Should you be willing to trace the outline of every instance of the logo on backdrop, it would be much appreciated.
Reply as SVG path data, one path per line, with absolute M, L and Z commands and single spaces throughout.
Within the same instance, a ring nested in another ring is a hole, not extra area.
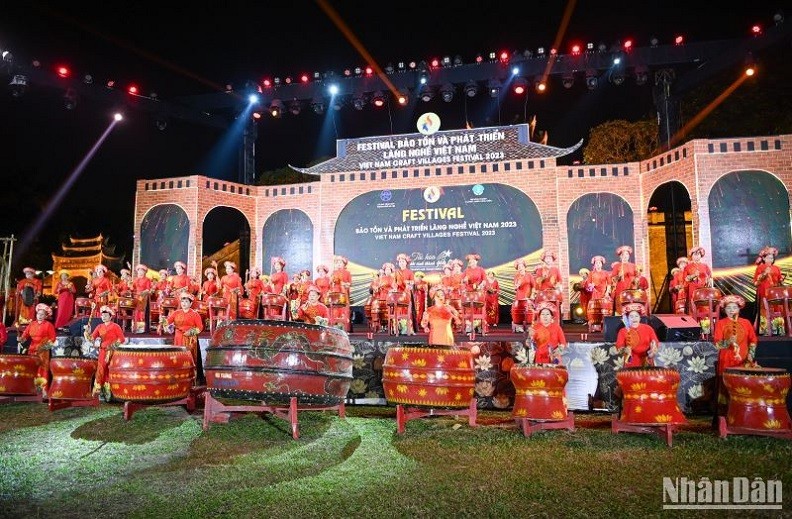
M 383 190 L 380 195 L 380 197 L 381 201 L 385 202 L 389 202 L 392 198 L 392 192 L 389 190 Z
M 417 124 L 417 128 L 419 132 L 423 135 L 431 135 L 437 132 L 440 128 L 440 119 L 438 115 L 429 111 L 428 113 L 421 115 L 418 119 Z
M 479 196 L 481 196 L 484 192 L 484 186 L 480 184 L 477 184 L 472 187 L 472 191 L 474 195 Z
M 434 203 L 438 201 L 440 197 L 441 193 L 441 189 L 436 186 L 430 186 L 425 189 L 423 193 L 423 197 L 426 202 L 430 203 Z

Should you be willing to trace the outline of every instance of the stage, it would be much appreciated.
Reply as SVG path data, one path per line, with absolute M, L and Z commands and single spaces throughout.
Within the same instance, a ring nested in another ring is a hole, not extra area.
M 616 370 L 621 367 L 622 359 L 616 353 L 614 342 L 605 340 L 605 333 L 590 334 L 586 325 L 567 322 L 562 326 L 568 345 L 563 354 L 563 364 L 568 370 L 569 379 L 566 387 L 568 408 L 572 410 L 614 412 L 618 406 L 613 392 L 617 387 Z M 457 346 L 464 348 L 479 347 L 479 354 L 474 356 L 476 376 L 475 393 L 479 409 L 508 410 L 514 405 L 514 387 L 510 379 L 510 369 L 516 363 L 515 356 L 525 343 L 527 334 L 512 332 L 510 323 L 491 328 L 487 334 L 456 334 Z M 685 414 L 714 414 L 714 404 L 717 351 L 712 343 L 704 340 L 662 341 L 654 365 L 674 369 L 680 373 L 681 380 L 676 399 Z M 386 333 L 369 334 L 367 327 L 358 324 L 348 336 L 354 348 L 353 380 L 346 402 L 351 405 L 387 405 L 382 384 L 382 365 L 389 347 L 406 344 L 427 345 L 427 333 L 394 336 Z M 792 373 L 792 339 L 785 337 L 760 337 L 756 360 L 763 367 L 783 368 Z M 87 356 L 90 351 L 81 334 L 77 333 L 84 323 L 76 320 L 68 333 L 62 330 L 58 336 L 58 345 L 52 349 L 52 356 Z M 146 334 L 128 334 L 128 343 L 139 345 L 172 345 L 172 335 Z M 198 337 L 203 362 L 212 339 L 207 330 Z M 4 353 L 16 353 L 16 331 L 11 329 Z M 788 394 L 787 407 L 792 411 L 792 399 Z

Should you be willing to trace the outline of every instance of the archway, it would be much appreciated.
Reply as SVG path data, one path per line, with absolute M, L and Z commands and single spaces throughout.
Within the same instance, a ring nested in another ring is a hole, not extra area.
M 676 267 L 677 258 L 685 256 L 692 243 L 692 229 L 691 198 L 685 186 L 677 180 L 658 185 L 648 203 L 648 232 L 650 271 L 649 281 L 655 303 L 654 313 L 673 313 L 669 288 L 671 277 L 671 270 Z
M 590 268 L 592 256 L 601 255 L 606 258 L 605 270 L 610 267 L 610 261 L 615 261 L 615 250 L 619 245 L 634 245 L 633 211 L 629 204 L 620 196 L 610 193 L 591 193 L 582 196 L 572 203 L 567 214 L 567 229 L 569 252 L 569 269 L 570 277 L 578 276 L 579 268 Z
M 293 209 L 283 209 L 275 212 L 269 216 L 264 225 L 262 232 L 262 243 L 263 247 L 262 262 L 262 272 L 270 272 L 272 257 L 280 256 L 286 260 L 288 272 L 295 273 L 305 269 L 312 270 L 313 254 L 313 225 L 308 215 L 304 211 Z M 326 264 L 332 268 L 332 258 L 326 258 Z
M 140 254 L 141 262 L 154 269 L 172 268 L 174 262 L 188 260 L 188 246 L 191 229 L 187 214 L 180 206 L 173 204 L 163 204 L 151 208 L 143 218 L 140 231 Z
M 244 277 L 249 268 L 250 250 L 250 226 L 243 213 L 233 207 L 219 206 L 209 211 L 204 218 L 202 238 L 202 270 L 210 265 L 212 261 L 216 261 L 221 268 L 219 275 L 223 275 L 222 264 L 225 260 L 237 263 L 239 275 Z

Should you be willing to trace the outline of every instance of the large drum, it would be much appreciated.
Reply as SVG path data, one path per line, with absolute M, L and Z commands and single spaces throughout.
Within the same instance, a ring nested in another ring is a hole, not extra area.
M 288 306 L 288 300 L 284 295 L 272 293 L 264 293 L 261 297 L 262 299 L 263 315 L 265 319 L 280 320 L 286 320 L 287 311 L 285 310 Z
M 384 322 L 387 322 L 388 318 L 388 304 L 386 299 L 382 299 L 372 298 L 370 302 L 369 324 L 371 329 L 374 330 Z
M 568 381 L 567 369 L 560 365 L 538 364 L 526 366 L 513 366 L 510 371 L 510 376 L 515 388 L 515 398 L 512 415 L 516 419 L 522 418 L 539 421 L 559 421 L 567 419 L 567 402 L 565 388 Z
M 178 301 L 176 297 L 169 296 L 162 299 L 159 306 L 161 311 L 165 313 L 169 312 L 178 308 Z
M 681 378 L 679 372 L 672 369 L 660 367 L 634 367 L 617 370 L 616 375 L 617 381 L 623 394 L 621 416 L 621 421 L 635 425 L 656 425 L 679 424 L 685 423 L 686 419 L 682 413 L 677 400 L 677 391 Z
M 244 298 L 239 300 L 238 305 L 239 317 L 243 319 L 256 319 L 256 304 L 254 300 L 248 298 Z
M 693 293 L 693 301 L 696 306 L 707 305 L 711 302 L 716 302 L 720 301 L 722 294 L 720 290 L 716 288 L 703 287 L 696 289 Z
M 196 370 L 192 355 L 186 348 L 179 346 L 167 346 L 150 344 L 121 345 L 113 351 L 108 367 L 108 378 L 113 396 L 117 400 L 145 403 L 162 403 L 174 401 L 187 397 L 196 380 Z
M 409 305 L 410 301 L 410 293 L 406 291 L 393 290 L 388 293 L 387 298 L 387 302 L 388 306 L 403 306 L 405 307 Z
M 195 299 L 192 304 L 192 309 L 199 313 L 200 316 L 205 320 L 208 316 L 208 302 L 203 300 Z
M 456 288 L 446 288 L 446 299 L 448 303 L 453 307 L 461 314 L 462 310 L 462 295 L 460 290 Z
M 468 290 L 463 293 L 462 298 L 462 307 L 466 308 L 474 307 L 480 309 L 485 305 L 486 297 L 484 290 Z
M 2 354 L 0 357 L 0 394 L 5 395 L 37 395 L 37 390 L 35 380 L 39 364 L 39 360 L 38 356 L 30 355 Z
M 474 395 L 475 377 L 472 354 L 469 350 L 451 348 L 443 346 L 431 346 L 407 345 L 390 347 L 387 352 L 384 360 L 382 381 L 386 399 L 389 403 L 432 408 L 468 408 Z
M 587 313 L 588 320 L 590 331 L 601 331 L 603 327 L 604 318 L 613 315 L 613 301 L 608 297 L 603 298 L 591 299 L 588 304 Z
M 646 291 L 642 289 L 625 289 L 619 295 L 619 301 L 617 301 L 616 309 L 621 315 L 621 309 L 625 304 L 636 303 L 647 305 L 648 303 L 648 296 Z
M 85 358 L 65 357 L 52 357 L 50 361 L 50 370 L 52 374 L 52 379 L 49 389 L 49 398 L 65 400 L 83 400 L 92 398 L 92 384 L 94 375 L 97 369 L 97 360 Z
M 775 430 L 792 430 L 792 422 L 786 405 L 787 395 L 790 388 L 790 374 L 783 368 L 764 368 L 735 367 L 725 369 L 723 375 L 723 383 L 729 394 L 729 399 L 726 420 L 729 427 L 750 429 L 765 432 L 771 432 Z
M 512 325 L 512 330 L 514 331 L 515 326 L 529 326 L 533 323 L 535 307 L 532 300 L 528 299 L 521 299 L 514 302 L 511 309 Z
M 297 322 L 255 320 L 251 321 L 234 321 L 218 328 L 213 333 L 204 368 L 208 390 L 214 398 L 233 398 L 260 401 L 270 404 L 286 404 L 295 396 L 300 404 L 337 405 L 344 402 L 353 378 L 353 348 L 346 333 L 335 328 Z

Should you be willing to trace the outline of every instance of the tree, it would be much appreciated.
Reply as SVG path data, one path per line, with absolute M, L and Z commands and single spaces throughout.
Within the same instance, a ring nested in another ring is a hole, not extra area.
M 656 121 L 651 119 L 632 122 L 621 120 L 608 121 L 591 129 L 588 141 L 583 151 L 584 162 L 588 164 L 601 164 L 631 162 L 648 158 L 657 147 L 659 140 Z

